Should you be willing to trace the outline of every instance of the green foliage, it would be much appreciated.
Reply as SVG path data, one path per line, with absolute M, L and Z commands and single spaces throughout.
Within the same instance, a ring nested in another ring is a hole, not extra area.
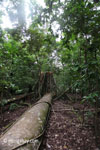
M 93 103 L 98 99 L 94 93 L 100 90 L 100 37 L 100 33 L 99 29 L 100 19 L 99 20 L 100 13 L 99 8 L 99 4 L 92 1 L 80 0 L 74 0 L 70 1 L 66 0 L 62 1 L 53 0 L 45 0 L 46 7 L 44 8 L 40 7 L 34 0 L 30 0 L 29 5 L 30 13 L 28 17 L 31 21 L 30 25 L 26 28 L 25 21 L 26 21 L 25 6 L 24 0 L 22 1 L 9 0 L 9 4 L 7 6 L 7 13 L 12 21 L 14 27 L 11 29 L 4 29 L 0 28 L 0 91 L 0 95 L 1 99 L 8 96 L 27 92 L 32 91 L 35 84 L 41 71 L 50 71 L 54 72 L 54 75 L 57 82 L 57 86 L 59 86 L 60 90 L 70 89 L 71 92 L 79 93 L 83 96 L 85 96 L 83 99 Z M 0 20 L 2 20 L 2 11 L 0 11 Z M 58 27 L 57 28 L 54 26 L 55 22 Z M 23 12 L 21 11 L 23 7 Z
M 51 33 L 46 30 L 48 29 L 41 28 L 41 23 L 38 22 L 39 11 L 41 11 L 34 6 L 38 4 L 34 4 L 32 0 L 29 5 L 30 7 L 35 9 L 35 15 L 34 13 L 35 18 L 32 17 L 32 22 L 28 28 L 26 29 L 24 28 L 24 24 L 22 25 L 18 17 L 22 17 L 21 11 L 18 12 L 18 7 L 22 7 L 24 8 L 24 4 L 23 7 L 22 4 L 24 0 L 21 2 L 19 1 L 11 1 L 9 0 L 9 2 L 7 6 L 7 12 L 9 16 L 11 14 L 10 19 L 13 15 L 17 15 L 16 20 L 19 21 L 19 25 L 17 25 L 13 28 L 11 29 L 7 29 L 3 30 L 1 27 L 0 34 L 1 34 L 0 39 L 1 43 L 0 44 L 0 95 L 1 99 L 4 97 L 9 97 L 12 95 L 19 94 L 27 92 L 31 92 L 33 89 L 34 85 L 38 79 L 38 76 L 41 71 L 48 71 L 52 69 L 53 63 L 51 56 L 55 46 L 56 45 L 55 38 Z M 33 12 L 31 12 L 31 17 L 33 14 Z M 23 16 L 25 15 L 24 13 Z
M 15 103 L 11 103 L 13 104 L 10 104 L 9 110 L 12 111 L 13 111 L 19 107 L 19 105 Z
M 2 100 L 0 104 L 1 107 L 3 107 L 7 104 L 7 100 L 3 99 Z
M 92 92 L 94 93 L 90 93 L 86 96 L 84 96 L 82 102 L 88 101 L 90 104 L 95 104 L 96 103 L 96 99 L 100 97 L 99 96 L 98 92 Z

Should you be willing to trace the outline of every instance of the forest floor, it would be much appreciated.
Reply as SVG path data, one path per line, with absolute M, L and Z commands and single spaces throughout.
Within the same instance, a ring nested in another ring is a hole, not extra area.
M 1 134 L 9 127 L 24 113 L 27 109 L 29 107 L 25 106 L 23 107 L 21 107 L 16 109 L 12 111 L 8 110 L 4 112 L 3 111 L 3 115 L 0 115 L 0 134 Z
M 53 103 L 49 120 L 47 126 L 46 131 L 43 137 L 43 141 L 41 145 L 40 150 L 99 150 L 96 145 L 97 145 L 96 138 L 94 132 L 94 120 L 92 114 L 88 112 L 88 114 L 83 110 L 87 110 L 91 109 L 90 107 L 86 105 L 80 104 L 80 102 L 76 102 L 74 103 L 66 101 L 60 100 L 58 102 L 58 100 L 54 102 Z M 17 120 L 24 111 L 27 110 L 28 106 L 23 106 L 11 111 L 9 109 L 4 112 L 2 117 L 1 115 L 0 118 L 0 134 L 2 134 L 13 122 Z
M 47 129 L 44 136 L 44 139 L 40 148 L 40 150 L 99 150 L 96 145 L 96 138 L 94 132 L 93 122 L 93 118 L 91 117 L 87 118 L 86 116 L 83 120 L 83 113 L 81 112 L 83 109 L 83 105 L 78 102 L 73 104 L 71 103 L 69 103 L 69 104 L 64 101 L 57 101 L 53 104 L 49 121 L 47 125 Z M 89 106 L 85 106 L 85 109 L 91 109 L 87 107 Z M 84 123 L 83 121 L 84 119 Z

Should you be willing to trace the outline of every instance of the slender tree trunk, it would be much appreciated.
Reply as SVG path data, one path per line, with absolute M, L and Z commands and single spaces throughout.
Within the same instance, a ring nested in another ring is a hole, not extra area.
M 79 56 L 79 62 L 81 65 L 81 49 L 80 47 Z
M 85 64 L 87 64 L 87 49 L 85 47 L 84 52 L 84 56 Z
M 95 50 L 95 60 L 97 60 L 97 50 Z

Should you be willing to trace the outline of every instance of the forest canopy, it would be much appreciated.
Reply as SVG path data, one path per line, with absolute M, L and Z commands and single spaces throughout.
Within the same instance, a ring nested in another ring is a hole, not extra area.
M 62 92 L 66 89 L 70 90 L 71 92 L 80 93 L 85 100 L 89 100 L 90 103 L 94 103 L 97 99 L 99 103 L 100 87 L 100 24 L 100 2 L 95 0 L 45 0 L 44 8 L 36 2 L 38 1 L 32 0 L 28 1 L 24 0 L 1 0 L 0 3 L 0 67 L 0 98 L 11 97 L 12 95 L 24 93 L 32 91 L 40 73 L 40 72 L 44 72 L 49 71 L 53 72 L 56 80 L 57 85 Z M 4 24 L 7 24 L 7 22 L 3 23 L 3 17 L 10 20 L 11 24 L 11 28 L 8 27 L 4 28 Z

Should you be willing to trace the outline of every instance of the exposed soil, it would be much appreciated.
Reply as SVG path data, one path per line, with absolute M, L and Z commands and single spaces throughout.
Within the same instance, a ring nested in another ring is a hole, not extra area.
M 40 148 L 40 150 L 99 150 L 96 145 L 96 139 L 94 133 L 94 129 L 92 125 L 93 125 L 93 118 L 90 117 L 88 120 L 85 116 L 85 118 L 82 117 L 82 112 L 76 111 L 79 110 L 81 111 L 83 109 L 83 105 L 79 104 L 80 103 L 72 104 L 67 104 L 63 101 L 57 101 L 53 104 L 48 126 L 47 124 L 47 129 L 45 133 L 43 142 Z M 89 109 L 88 106 L 87 109 Z M 73 109 L 74 107 L 74 111 Z

